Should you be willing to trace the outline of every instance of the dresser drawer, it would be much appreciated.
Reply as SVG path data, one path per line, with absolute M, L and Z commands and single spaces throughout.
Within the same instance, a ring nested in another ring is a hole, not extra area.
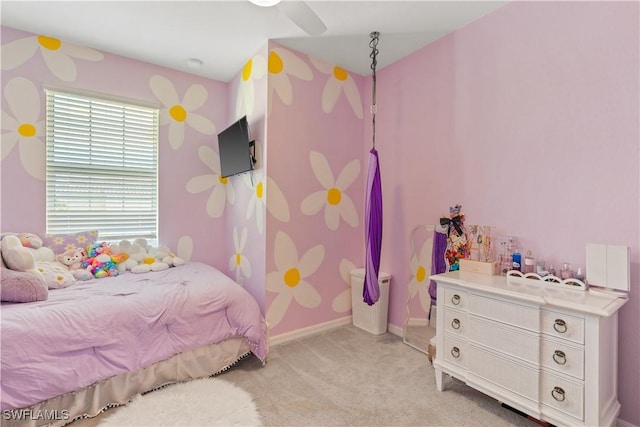
M 468 310 L 468 293 L 454 288 L 447 287 L 444 291 L 444 305 L 455 308 L 461 310 Z
M 541 377 L 540 398 L 542 404 L 567 414 L 580 420 L 583 420 L 584 385 L 580 382 L 574 382 L 554 375 L 544 370 Z M 543 407 L 542 413 L 545 412 Z
M 580 380 L 584 380 L 584 349 L 581 347 L 576 347 L 552 340 L 543 338 L 541 344 L 541 363 L 543 367 L 572 376 Z
M 543 333 L 552 336 L 582 344 L 584 344 L 584 318 L 563 313 L 545 310 L 542 310 L 541 327 Z
M 462 367 L 465 367 L 468 359 L 467 348 L 467 343 L 464 339 L 445 333 L 444 336 L 444 348 L 442 354 L 444 360 Z M 437 355 L 440 351 L 438 348 Z
M 510 355 L 523 360 L 527 362 L 537 364 L 539 359 L 540 349 L 540 343 L 539 334 L 511 327 L 507 325 L 472 315 L 469 315 L 466 335 L 470 343 L 479 344 L 484 347 Z
M 466 312 L 450 309 L 452 308 L 445 307 L 444 316 L 444 329 L 445 331 L 456 335 L 465 336 L 467 335 L 468 321 L 467 313 Z
M 540 328 L 540 310 L 536 307 L 531 307 L 502 300 L 471 294 L 468 299 L 469 313 L 495 320 L 500 322 L 519 327 L 535 332 L 539 332 Z
M 482 348 L 478 347 L 472 343 L 468 343 L 468 352 L 467 367 L 469 373 L 534 401 L 538 401 L 539 391 L 538 387 L 539 381 L 539 370 L 532 365 L 519 363 L 512 359 L 506 358 Z

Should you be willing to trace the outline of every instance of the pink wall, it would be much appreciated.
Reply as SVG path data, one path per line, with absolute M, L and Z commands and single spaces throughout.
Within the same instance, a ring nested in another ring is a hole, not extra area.
M 558 266 L 566 261 L 577 267 L 585 264 L 585 243 L 604 242 L 631 246 L 632 288 L 629 301 L 620 311 L 619 386 L 622 419 L 640 425 L 640 409 L 636 403 L 640 390 L 640 345 L 637 331 L 640 323 L 639 252 L 639 74 L 638 2 L 516 2 L 514 2 L 378 72 L 378 137 L 385 194 L 385 233 L 382 268 L 394 275 L 396 286 L 391 298 L 390 322 L 402 325 L 406 291 L 400 285 L 408 282 L 409 233 L 416 224 L 433 223 L 454 204 L 462 204 L 467 223 L 496 226 L 495 235 L 517 236 L 522 250 L 529 250 Z M 384 53 L 384 35 L 379 46 Z
M 45 121 L 45 86 L 78 90 L 114 97 L 122 97 L 158 106 L 162 110 L 167 108 L 153 90 L 152 79 L 159 76 L 175 90 L 178 102 L 186 106 L 190 104 L 186 94 L 196 84 L 206 93 L 204 104 L 190 108 L 184 132 L 176 132 L 175 149 L 170 144 L 169 131 L 179 123 L 171 121 L 159 127 L 159 241 L 188 259 L 222 265 L 228 262 L 229 253 L 214 237 L 225 233 L 224 208 L 220 217 L 214 218 L 207 214 L 206 205 L 212 191 L 210 183 L 216 182 L 211 166 L 204 163 L 199 156 L 199 149 L 204 146 L 217 151 L 216 133 L 227 123 L 228 86 L 222 83 L 138 61 L 95 51 L 90 55 L 94 60 L 81 59 L 87 57 L 88 48 L 69 45 L 63 41 L 61 46 L 46 63 L 34 35 L 2 26 L 2 73 L 3 153 L 1 175 L 2 212 L 2 231 L 45 233 L 45 184 L 43 176 L 39 178 L 28 173 L 24 161 L 34 161 L 33 156 L 28 160 L 21 159 L 20 151 L 30 144 L 45 144 L 44 126 L 33 138 L 26 138 L 14 145 L 10 151 L 5 151 L 15 129 L 11 129 L 5 115 L 21 122 L 26 120 Z M 33 117 L 21 118 L 9 102 L 6 87 L 13 79 L 24 79 L 35 88 L 35 98 L 31 104 Z M 189 117 L 200 115 L 214 127 L 205 132 L 189 125 Z M 204 191 L 194 192 L 187 190 L 188 182 L 201 176 L 209 188 Z M 75 76 L 63 67 L 65 57 L 70 58 L 76 70 Z M 30 56 L 25 54 L 28 50 L 16 43 L 26 43 L 35 46 Z M 44 173 L 44 156 L 40 160 Z
M 640 160 L 638 126 L 638 4 L 629 2 L 517 2 L 509 5 L 378 72 L 377 148 L 380 154 L 385 205 L 382 270 L 392 274 L 389 321 L 397 327 L 403 326 L 409 269 L 409 233 L 416 224 L 435 223 L 451 206 L 461 202 L 469 224 L 494 225 L 496 234 L 516 235 L 523 247 L 557 265 L 565 261 L 584 266 L 584 246 L 588 241 L 630 245 L 633 259 L 631 300 L 620 312 L 620 381 L 621 418 L 640 426 L 640 410 L 634 402 L 640 392 L 640 347 L 636 328 L 639 323 Z M 187 127 L 184 143 L 177 151 L 168 145 L 168 127 L 161 128 L 161 240 L 173 248 L 186 238 L 194 246 L 192 259 L 208 261 L 244 283 L 264 308 L 274 336 L 337 321 L 350 315 L 349 268 L 362 266 L 364 193 L 370 138 L 370 79 L 357 76 L 270 42 L 252 58 L 252 73 L 242 73 L 229 85 L 106 54 L 101 62 L 78 61 L 78 76 L 74 87 L 158 102 L 148 83 L 152 74 L 167 76 L 181 97 L 194 82 L 205 86 L 209 96 L 198 112 L 211 119 L 219 131 L 245 113 L 258 143 L 258 166 L 253 184 L 246 175 L 197 193 L 187 191 L 188 183 L 197 176 L 208 175 L 217 183 L 217 165 L 206 165 L 198 154 L 204 145 L 217 153 L 215 138 Z M 26 175 L 15 148 L 2 162 L 2 230 L 44 231 L 44 182 Z M 44 82 L 57 82 L 37 54 L 18 68 L 2 71 L 3 90 L 8 80 L 22 75 L 39 87 Z M 31 34 L 2 28 L 4 66 L 7 43 Z M 31 195 L 30 209 L 15 208 L 25 193 Z M 237 248 L 234 237 L 245 230 L 248 239 Z M 213 216 L 206 211 L 209 198 L 215 199 Z M 234 263 L 233 259 L 249 261 L 250 268 Z M 3 96 L 2 112 L 11 113 Z M 384 33 L 378 46 L 384 55 Z
M 226 215 L 226 230 L 220 243 L 227 246 L 230 257 L 234 258 L 237 253 L 241 254 L 240 264 L 229 261 L 229 271 L 226 266 L 219 267 L 245 287 L 258 301 L 264 312 L 265 304 L 264 275 L 266 255 L 264 225 L 266 218 L 266 211 L 258 208 L 266 202 L 266 193 L 261 190 L 264 184 L 266 165 L 265 147 L 266 143 L 267 78 L 266 71 L 266 59 L 268 55 L 268 44 L 265 45 L 251 57 L 229 85 L 231 97 L 228 107 L 229 111 L 230 123 L 246 114 L 251 136 L 256 142 L 255 151 L 257 161 L 252 174 L 245 174 L 229 177 L 228 186 L 233 186 L 234 203 L 229 205 Z M 243 244 L 243 235 L 246 236 Z
M 267 320 L 270 324 L 272 336 L 344 318 L 351 314 L 351 297 L 347 272 L 352 266 L 362 267 L 364 190 L 362 177 L 366 168 L 362 158 L 362 76 L 335 73 L 334 67 L 270 42 L 270 55 L 276 54 L 285 62 L 282 71 L 275 65 L 278 60 L 271 55 L 269 69 L 269 104 L 267 149 L 268 201 L 270 211 L 267 216 L 266 243 Z M 282 275 L 292 268 L 298 268 L 302 280 L 292 284 Z M 339 203 L 333 205 L 327 202 L 330 188 L 338 188 L 341 194 Z M 314 197 L 322 205 L 316 210 L 310 210 L 309 205 Z M 328 167 L 318 169 L 313 166 L 312 158 Z M 289 215 L 273 215 L 276 211 L 284 212 L 285 204 Z M 347 99 L 358 100 L 356 107 Z M 292 97 L 286 96 L 290 84 Z

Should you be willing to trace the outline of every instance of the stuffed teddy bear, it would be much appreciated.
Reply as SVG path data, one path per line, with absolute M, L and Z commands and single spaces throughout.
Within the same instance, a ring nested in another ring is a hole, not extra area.
M 21 233 L 17 235 L 23 247 L 28 248 L 32 253 L 34 255 L 35 261 L 52 262 L 56 259 L 53 250 L 43 245 L 42 239 L 37 235 L 33 233 Z
M 56 260 L 68 268 L 76 280 L 90 280 L 93 276 L 91 271 L 87 268 L 82 268 L 82 264 L 88 257 L 86 250 L 81 248 L 71 248 L 61 254 L 57 255 Z

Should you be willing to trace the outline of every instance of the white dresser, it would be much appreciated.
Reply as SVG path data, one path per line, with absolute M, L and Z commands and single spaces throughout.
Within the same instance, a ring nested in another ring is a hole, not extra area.
M 615 425 L 620 408 L 617 396 L 617 368 L 618 310 L 627 300 L 595 291 L 565 289 L 529 279 L 461 272 L 450 272 L 430 277 L 438 283 L 437 300 L 437 339 L 434 365 L 438 390 L 443 391 L 443 376 L 447 374 L 492 397 L 535 418 L 559 425 L 577 425 L 600 426 Z

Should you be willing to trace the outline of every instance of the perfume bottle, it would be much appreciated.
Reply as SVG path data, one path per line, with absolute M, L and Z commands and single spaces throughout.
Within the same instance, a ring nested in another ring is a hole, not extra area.
M 551 275 L 555 276 L 556 275 L 556 271 L 553 265 L 550 265 L 548 269 L 548 274 Z
M 562 267 L 560 274 L 561 279 L 568 279 L 572 277 L 573 277 L 573 271 L 571 270 L 571 266 L 570 264 L 565 262 Z
M 528 250 L 525 256 L 523 268 L 523 273 L 533 273 L 535 268 L 535 261 L 533 256 L 531 250 Z
M 544 257 L 540 257 L 536 265 L 536 273 L 541 276 L 545 276 L 549 274 L 549 273 L 546 269 L 545 262 L 543 258 Z

